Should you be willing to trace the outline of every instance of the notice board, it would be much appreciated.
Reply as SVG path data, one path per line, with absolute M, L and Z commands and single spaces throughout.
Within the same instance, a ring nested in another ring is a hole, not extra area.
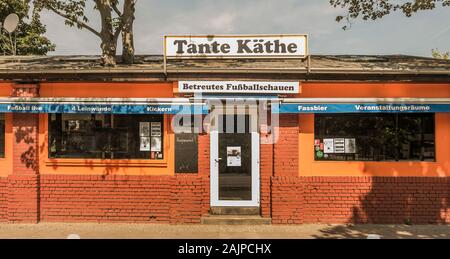
M 175 136 L 175 173 L 198 173 L 198 133 L 176 133 Z

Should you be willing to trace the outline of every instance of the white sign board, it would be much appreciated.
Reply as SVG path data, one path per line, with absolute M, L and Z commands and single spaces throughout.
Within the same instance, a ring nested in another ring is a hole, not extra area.
M 356 153 L 356 142 L 355 138 L 346 138 L 345 141 L 345 153 Z
M 232 167 L 240 167 L 241 165 L 241 147 L 239 146 L 235 146 L 237 147 L 227 147 L 227 166 Z
M 345 139 L 343 138 L 335 138 L 334 141 L 334 153 L 345 153 Z
M 230 58 L 253 57 L 270 57 L 303 58 L 308 55 L 307 44 L 307 35 L 229 35 L 225 36 L 215 35 L 210 35 L 196 36 L 188 35 L 186 36 L 165 36 L 164 40 L 165 56 L 169 58 Z
M 247 81 L 178 81 L 178 91 L 181 93 L 245 93 L 286 94 L 298 94 L 300 90 L 300 86 L 299 82 L 269 82 Z
M 325 139 L 323 140 L 324 146 L 324 152 L 325 154 L 330 153 L 334 153 L 334 139 Z

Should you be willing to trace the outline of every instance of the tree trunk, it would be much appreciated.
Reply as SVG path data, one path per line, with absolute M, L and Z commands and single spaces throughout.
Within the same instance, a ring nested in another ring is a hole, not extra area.
M 123 13 L 122 20 L 123 24 L 124 24 L 122 32 L 122 46 L 123 44 L 122 55 L 123 63 L 128 64 L 134 64 L 134 57 L 135 51 L 134 44 L 133 25 L 135 18 L 134 14 L 135 12 L 135 0 L 125 0 Z
M 116 41 L 113 40 L 115 39 L 111 39 L 108 37 L 103 38 L 103 35 L 102 37 L 102 41 L 101 45 L 102 53 L 101 59 L 102 65 L 107 66 L 115 66 L 116 64 L 116 53 L 117 45 Z
M 100 33 L 101 34 L 102 64 L 105 66 L 116 66 L 116 60 L 117 40 L 114 35 L 113 25 L 112 24 L 112 13 L 111 4 L 110 0 L 95 0 L 96 4 L 101 16 L 101 27 L 102 29 Z

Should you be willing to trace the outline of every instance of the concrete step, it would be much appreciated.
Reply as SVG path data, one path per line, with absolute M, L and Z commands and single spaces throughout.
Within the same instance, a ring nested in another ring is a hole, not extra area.
M 206 215 L 201 218 L 201 223 L 207 225 L 270 225 L 271 223 L 271 218 L 264 218 L 260 216 L 248 215 Z
M 260 215 L 260 208 L 258 207 L 211 207 L 210 210 L 210 214 L 213 215 Z

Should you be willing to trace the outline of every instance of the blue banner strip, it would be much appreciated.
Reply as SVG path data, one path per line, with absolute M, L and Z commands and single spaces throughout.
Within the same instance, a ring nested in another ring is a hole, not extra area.
M 450 104 L 346 104 L 342 103 L 328 104 L 314 104 L 310 103 L 306 104 L 300 104 L 284 103 L 286 104 L 272 105 L 272 113 L 446 113 L 450 112 Z
M 208 114 L 208 107 L 205 105 L 138 105 L 102 104 L 97 105 L 95 104 L 87 104 L 89 105 L 81 104 L 34 104 L 0 103 L 0 113 L 78 113 L 101 114 Z

